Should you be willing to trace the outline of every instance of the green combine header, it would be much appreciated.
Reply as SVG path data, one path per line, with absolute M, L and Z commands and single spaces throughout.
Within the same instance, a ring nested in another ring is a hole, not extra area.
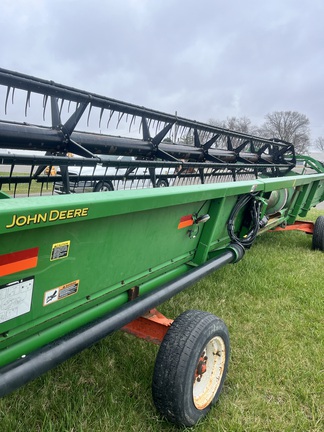
M 298 229 L 313 235 L 313 249 L 324 250 L 324 217 L 319 217 L 315 224 L 298 221 L 313 207 L 324 200 L 324 166 L 309 157 L 296 156 L 292 144 L 275 139 L 270 140 L 235 132 L 141 107 L 10 71 L 0 69 L 0 95 L 3 99 L 3 117 L 0 121 L 1 190 L 0 197 L 0 395 L 4 396 L 115 331 L 121 329 L 161 344 L 153 375 L 153 400 L 160 413 L 174 423 L 192 426 L 207 413 L 219 397 L 226 375 L 230 352 L 228 329 L 221 319 L 207 312 L 192 310 L 186 311 L 172 322 L 159 314 L 155 308 L 201 278 L 227 264 L 238 262 L 259 234 L 272 229 Z

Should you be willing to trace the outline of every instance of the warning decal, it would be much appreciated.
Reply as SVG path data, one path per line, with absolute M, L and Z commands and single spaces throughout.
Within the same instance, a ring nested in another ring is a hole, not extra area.
M 52 248 L 50 261 L 52 261 L 68 257 L 70 245 L 70 241 L 65 241 L 59 243 L 53 244 Z
M 77 293 L 79 285 L 79 280 L 75 280 L 77 281 L 74 281 L 54 289 L 45 292 L 44 296 L 43 305 L 44 306 L 55 302 L 63 299 Z
M 34 281 L 34 277 L 30 277 L 24 279 L 18 280 L 8 284 L 0 286 L 0 323 L 2 323 L 22 315 L 29 312 L 31 308 L 32 295 L 33 291 Z

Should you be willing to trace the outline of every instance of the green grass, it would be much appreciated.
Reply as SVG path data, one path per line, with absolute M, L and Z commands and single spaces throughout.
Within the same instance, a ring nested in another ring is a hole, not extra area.
M 1 187 L 1 191 L 4 192 L 10 196 L 15 196 L 23 194 L 35 194 L 39 195 L 39 194 L 48 192 L 52 192 L 53 187 L 53 183 L 47 183 L 45 182 L 42 190 L 42 184 L 35 181 L 35 180 L 31 180 L 30 188 L 28 183 L 18 183 L 16 189 L 15 188 L 15 184 L 6 184 Z
M 27 183 L 18 182 L 15 190 L 15 183 L 1 185 L 1 191 L 11 196 L 23 195 L 28 194 L 34 194 L 38 195 L 42 193 L 52 192 L 53 186 L 53 182 L 47 182 L 46 178 L 43 184 L 43 189 L 42 187 L 42 183 L 32 179 L 30 185 Z M 14 177 L 29 177 L 29 173 L 20 173 L 12 177 L 14 181 Z M 9 176 L 8 172 L 0 172 L 0 178 Z
M 311 236 L 296 232 L 274 232 L 261 235 L 239 263 L 225 267 L 164 304 L 160 310 L 171 318 L 188 309 L 207 310 L 223 318 L 230 330 L 232 351 L 230 366 L 225 386 L 219 401 L 208 416 L 194 428 L 195 432 L 226 431 L 321 432 L 324 424 L 324 293 L 323 289 L 324 271 L 324 253 L 311 251 Z M 0 419 L 1 431 L 60 431 L 81 432 L 132 431 L 141 432 L 178 431 L 179 429 L 160 418 L 153 405 L 151 395 L 151 378 L 158 347 L 118 332 L 0 401 Z M 315 219 L 321 212 L 314 210 L 309 214 L 309 219 Z

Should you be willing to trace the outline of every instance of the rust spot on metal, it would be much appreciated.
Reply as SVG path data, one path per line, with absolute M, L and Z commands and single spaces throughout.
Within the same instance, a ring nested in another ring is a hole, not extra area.
M 135 286 L 133 287 L 127 291 L 128 295 L 128 301 L 131 301 L 135 299 L 139 296 L 139 287 L 137 286 Z
M 197 367 L 195 373 L 195 377 L 199 383 L 201 381 L 202 375 L 206 372 L 207 368 L 207 362 L 208 358 L 205 354 L 205 352 L 204 351 L 199 359 Z

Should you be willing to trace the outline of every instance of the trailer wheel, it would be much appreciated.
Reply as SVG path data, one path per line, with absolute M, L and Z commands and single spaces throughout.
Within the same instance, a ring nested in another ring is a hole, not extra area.
M 314 227 L 312 243 L 312 247 L 315 251 L 316 250 L 324 251 L 324 216 L 319 216 L 316 221 Z
M 101 182 L 97 183 L 94 189 L 94 192 L 100 192 L 113 191 L 114 189 L 112 183 L 108 181 L 104 181 L 106 182 Z
M 224 322 L 216 316 L 209 313 L 196 310 L 189 310 L 180 315 L 172 324 L 160 346 L 154 369 L 152 391 L 155 405 L 162 415 L 170 421 L 174 423 L 186 426 L 193 426 L 210 411 L 211 406 L 215 404 L 220 394 L 226 376 L 230 351 L 230 346 L 228 330 Z
M 157 187 L 168 187 L 169 185 L 169 183 L 167 179 L 162 178 L 158 180 L 156 184 Z

